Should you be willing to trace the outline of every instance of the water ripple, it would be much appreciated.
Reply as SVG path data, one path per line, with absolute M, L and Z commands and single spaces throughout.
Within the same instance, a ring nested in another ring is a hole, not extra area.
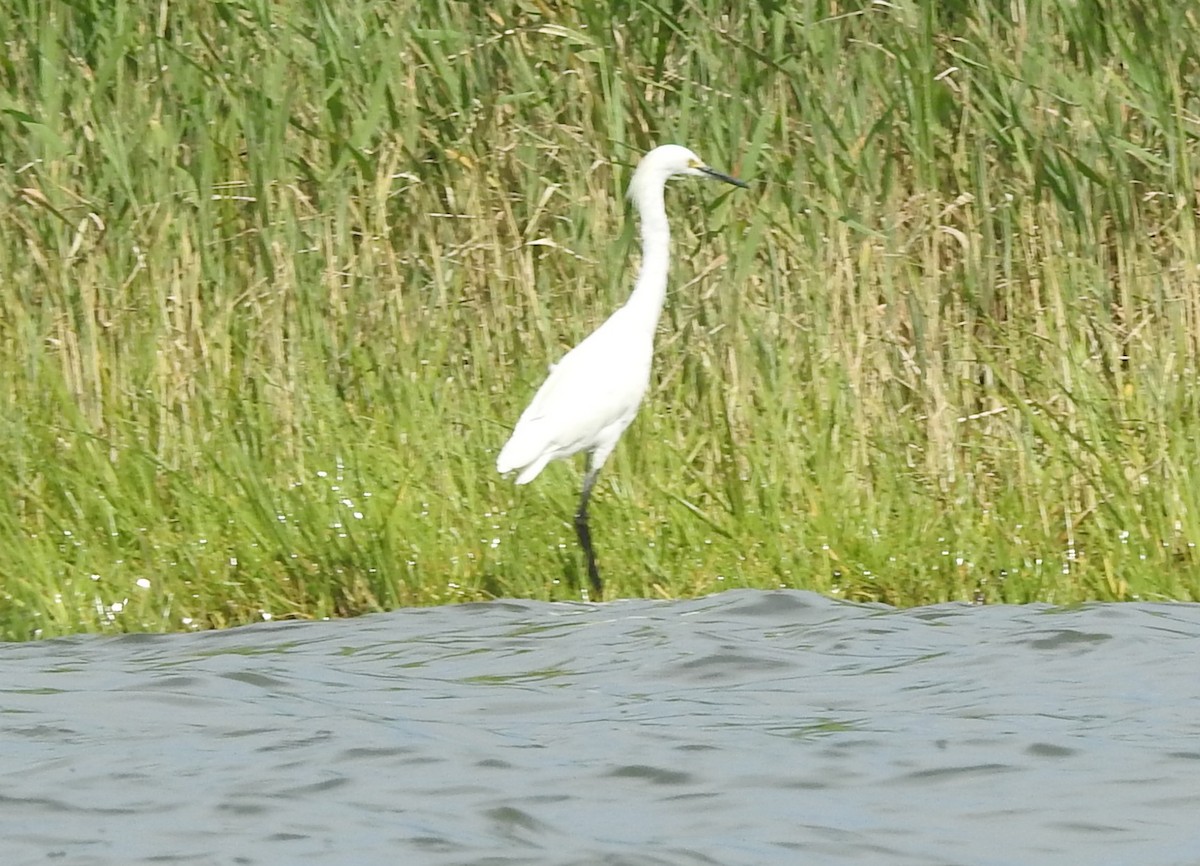
M 1200 605 L 1101 605 L 1072 608 L 945 605 L 910 611 L 844 604 L 804 593 L 744 591 L 684 602 L 627 601 L 595 606 L 512 601 L 408 611 L 330 623 L 278 623 L 204 634 L 86 638 L 0 646 L 0 743 L 4 756 L 0 818 L 8 863 L 487 864 L 831 864 L 1192 863 L 1200 846 L 1195 816 L 1200 805 L 1200 682 L 1189 662 L 1200 648 Z

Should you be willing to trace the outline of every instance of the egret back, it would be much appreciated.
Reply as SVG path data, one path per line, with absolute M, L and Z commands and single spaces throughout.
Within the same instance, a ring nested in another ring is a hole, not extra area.
M 522 484 L 532 480 L 549 461 L 584 451 L 592 452 L 594 461 L 605 459 L 635 415 L 648 386 L 652 352 L 652 335 L 629 331 L 629 309 L 623 307 L 557 363 L 521 417 L 497 460 L 497 470 L 503 473 L 522 468 L 516 483 Z

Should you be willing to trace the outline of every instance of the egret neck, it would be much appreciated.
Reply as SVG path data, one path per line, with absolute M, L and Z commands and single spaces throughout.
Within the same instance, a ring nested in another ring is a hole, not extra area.
M 664 201 L 665 178 L 648 178 L 635 176 L 630 189 L 630 197 L 639 213 L 642 248 L 641 263 L 632 293 L 626 304 L 631 319 L 643 327 L 646 338 L 652 341 L 664 305 L 670 259 L 670 232 Z

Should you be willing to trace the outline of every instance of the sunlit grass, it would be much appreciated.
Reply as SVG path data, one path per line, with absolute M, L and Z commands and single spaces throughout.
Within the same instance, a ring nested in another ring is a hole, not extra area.
M 578 598 L 579 557 L 571 525 L 579 468 L 556 464 L 527 489 L 494 476 L 495 453 L 552 360 L 601 321 L 629 292 L 635 236 L 622 192 L 639 154 L 673 140 L 754 183 L 744 194 L 684 183 L 669 192 L 676 258 L 651 395 L 602 476 L 592 512 L 598 555 L 612 595 L 682 596 L 736 586 L 791 587 L 893 603 L 1200 597 L 1200 400 L 1200 256 L 1196 236 L 1200 21 L 1191 6 L 1163 1 L 1097 12 L 1088 2 L 725 5 L 703 0 L 668 15 L 651 5 L 346 1 L 185 3 L 152 8 L 117 0 L 46 4 L 17 0 L 0 69 L 0 466 L 11 486 L 0 507 L 0 637 L 219 626 L 277 617 L 316 617 L 502 595 Z

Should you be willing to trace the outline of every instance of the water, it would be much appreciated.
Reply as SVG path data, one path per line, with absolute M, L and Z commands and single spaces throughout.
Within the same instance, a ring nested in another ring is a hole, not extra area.
M 945 606 L 903 611 L 838 603 L 805 593 L 744 591 L 684 602 L 627 601 L 593 606 L 512 602 L 405 611 L 339 622 L 274 624 L 204 634 L 71 639 L 0 646 L 0 858 L 4 864 L 538 864 L 922 864 L 1197 864 L 1200 855 L 1200 605 L 1130 604 L 1079 608 Z

